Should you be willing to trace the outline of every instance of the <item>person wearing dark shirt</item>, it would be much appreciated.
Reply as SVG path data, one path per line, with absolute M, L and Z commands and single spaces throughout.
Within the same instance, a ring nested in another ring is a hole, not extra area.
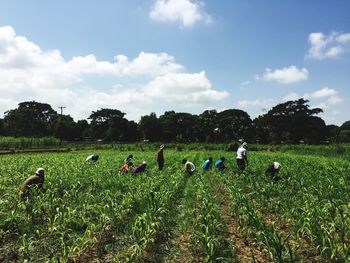
M 164 165 L 164 155 L 163 151 L 164 149 L 164 145 L 160 145 L 160 146 L 157 152 L 156 157 L 158 165 L 159 170 L 161 171 L 163 169 Z
M 146 169 L 147 165 L 145 161 L 142 161 L 144 162 L 140 165 L 135 166 L 132 170 L 132 174 L 135 174 L 133 175 L 140 173 L 140 174 L 146 171 Z
M 265 172 L 266 175 L 271 177 L 273 180 L 277 181 L 281 179 L 281 178 L 278 174 L 281 168 L 281 164 L 277 162 L 274 162 L 270 165 L 269 165 Z
M 88 162 L 97 162 L 99 158 L 99 155 L 93 154 L 89 156 L 88 156 L 85 161 Z

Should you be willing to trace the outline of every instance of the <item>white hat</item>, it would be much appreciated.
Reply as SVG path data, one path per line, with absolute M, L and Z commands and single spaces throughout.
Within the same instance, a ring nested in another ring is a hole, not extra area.
M 163 149 L 164 147 L 163 143 L 161 146 L 160 144 L 160 149 Z
M 274 168 L 274 169 L 278 170 L 281 169 L 281 164 L 277 162 L 273 162 Z
M 37 174 L 44 174 L 45 170 L 44 168 L 37 168 L 36 173 Z
M 243 142 L 242 145 L 243 147 L 247 147 L 247 143 L 245 142 Z
M 143 161 L 142 164 L 146 164 L 146 161 Z

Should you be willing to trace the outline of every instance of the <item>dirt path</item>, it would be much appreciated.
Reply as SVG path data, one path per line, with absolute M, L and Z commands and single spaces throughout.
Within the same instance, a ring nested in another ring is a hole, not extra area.
M 231 243 L 235 249 L 235 253 L 237 257 L 239 262 L 268 262 L 269 258 L 259 242 L 254 239 L 243 236 L 240 231 L 238 222 L 231 216 L 230 202 L 229 198 L 226 193 L 223 186 L 214 175 L 211 175 L 211 180 L 215 188 L 217 197 L 220 201 L 220 208 L 222 212 L 222 217 L 227 227 L 228 234 L 228 238 Z
M 195 231 L 194 226 L 192 221 L 193 217 L 193 213 L 195 205 L 196 200 L 195 193 L 194 180 L 199 179 L 195 177 L 190 177 L 187 184 L 182 197 L 179 203 L 176 207 L 175 212 L 176 217 L 172 219 L 176 223 L 172 229 L 169 236 L 168 242 L 163 245 L 167 248 L 161 262 L 171 263 L 176 262 L 183 262 L 187 263 L 200 262 L 204 262 L 203 255 L 201 255 L 200 246 L 199 241 L 196 241 L 195 236 Z

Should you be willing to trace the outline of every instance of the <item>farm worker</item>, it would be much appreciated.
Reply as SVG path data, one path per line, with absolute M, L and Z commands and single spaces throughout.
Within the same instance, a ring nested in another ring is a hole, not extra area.
M 241 146 L 238 148 L 237 153 L 236 161 L 239 168 L 242 173 L 245 169 L 245 166 L 248 165 L 247 153 L 247 149 L 248 147 L 246 142 L 243 142 Z
M 127 158 L 124 159 L 124 165 L 123 163 L 122 167 L 119 168 L 119 172 L 122 173 L 128 172 L 129 170 L 129 166 L 130 168 L 133 164 L 132 161 L 133 155 L 130 154 Z
M 225 159 L 225 157 L 221 157 L 220 159 L 215 162 L 215 168 L 219 171 L 224 171 L 222 170 L 226 169 L 226 167 L 224 163 Z
M 277 181 L 281 179 L 280 175 L 279 177 L 278 174 L 279 172 L 282 167 L 280 163 L 276 162 L 273 162 L 272 164 L 268 166 L 267 170 L 265 172 L 266 175 L 271 177 L 273 180 Z
M 164 146 L 163 144 L 161 145 L 160 146 L 156 154 L 157 164 L 158 162 L 158 167 L 160 171 L 163 169 L 164 165 L 164 156 L 163 152 Z
M 185 170 L 189 175 L 193 175 L 195 171 L 195 165 L 191 162 L 186 159 L 183 159 L 182 164 L 184 164 Z
M 133 164 L 132 162 L 133 156 L 131 153 L 130 155 L 127 155 L 129 156 L 125 158 L 124 163 L 124 164 L 128 164 L 128 166 L 134 165 Z
M 143 161 L 141 165 L 136 166 L 132 169 L 132 173 L 135 174 L 144 172 L 146 169 L 147 165 L 145 161 Z
M 23 184 L 21 189 L 22 195 L 21 195 L 23 199 L 27 199 L 29 197 L 27 196 L 31 187 L 35 185 L 41 190 L 43 188 L 44 178 L 44 172 L 45 172 L 44 168 L 38 168 L 35 173 L 35 175 L 33 175 L 27 178 Z
M 129 169 L 132 165 L 132 163 L 129 163 L 127 162 L 123 164 L 122 167 L 119 168 L 119 172 L 121 173 L 125 173 L 129 171 Z
M 94 154 L 89 156 L 88 156 L 85 161 L 88 162 L 95 162 L 99 159 L 99 155 Z
M 211 169 L 212 168 L 212 164 L 213 160 L 212 157 L 209 157 L 202 165 L 202 167 L 203 171 L 207 171 Z

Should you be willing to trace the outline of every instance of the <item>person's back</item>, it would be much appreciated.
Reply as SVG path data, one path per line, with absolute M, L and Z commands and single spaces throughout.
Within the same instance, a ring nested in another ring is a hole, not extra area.
M 35 185 L 40 189 L 44 188 L 43 187 L 44 181 L 44 171 L 46 171 L 42 168 L 38 168 L 35 174 L 27 178 L 24 182 L 21 188 L 22 196 L 22 198 L 26 198 L 31 187 Z
M 237 157 L 235 158 L 240 159 L 244 159 L 246 155 L 246 150 L 245 148 L 241 146 L 241 148 L 240 146 L 237 150 Z
M 224 164 L 225 159 L 226 158 L 222 157 L 220 159 L 215 162 L 215 168 L 219 170 L 220 171 L 222 171 L 226 168 Z
M 245 142 L 238 148 L 237 152 L 236 161 L 239 168 L 242 173 L 245 169 L 246 163 L 248 166 L 247 151 L 247 147 L 248 147 L 246 142 Z
M 188 174 L 193 175 L 193 172 L 194 174 L 196 167 L 195 169 L 195 165 L 191 162 L 185 159 L 183 159 L 182 163 L 184 164 L 185 170 Z
M 212 157 L 209 157 L 208 160 L 205 161 L 202 165 L 202 169 L 205 171 L 207 171 L 211 169 L 212 165 Z
M 140 165 L 136 166 L 132 169 L 132 173 L 135 174 L 144 172 L 146 169 L 146 162 L 144 162 Z
M 280 172 L 281 167 L 280 163 L 276 162 L 274 162 L 269 166 L 268 167 L 265 172 L 266 175 L 271 177 L 272 179 L 276 181 L 280 179 L 282 179 L 278 176 L 279 170 Z
M 99 155 L 94 154 L 92 155 L 91 155 L 86 158 L 86 162 L 94 162 L 98 161 L 99 157 Z

